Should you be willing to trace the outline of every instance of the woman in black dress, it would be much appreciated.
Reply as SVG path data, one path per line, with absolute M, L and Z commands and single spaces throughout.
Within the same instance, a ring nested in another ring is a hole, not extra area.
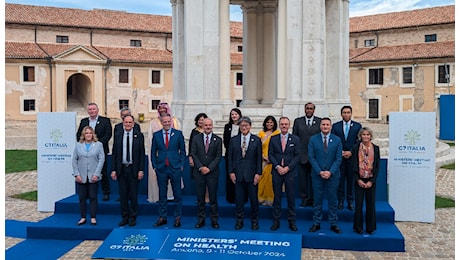
M 225 153 L 226 171 L 228 167 L 228 151 L 230 139 L 234 136 L 238 135 L 240 133 L 239 128 L 238 122 L 242 115 L 241 111 L 237 108 L 233 108 L 230 112 L 229 119 L 228 123 L 226 124 L 224 128 L 223 141 L 225 149 Z M 229 176 L 227 171 L 226 178 L 226 199 L 229 203 L 234 204 L 235 202 L 235 187 Z

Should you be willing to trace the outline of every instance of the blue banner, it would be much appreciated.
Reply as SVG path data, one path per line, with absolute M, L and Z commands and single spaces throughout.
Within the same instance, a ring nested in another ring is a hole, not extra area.
M 209 259 L 227 260 L 238 258 L 238 260 L 253 259 L 301 259 L 302 237 L 300 234 L 247 232 L 232 232 L 228 231 L 212 232 L 206 234 L 205 230 L 161 229 L 131 229 L 117 228 L 109 235 L 92 257 L 97 258 L 124 259 Z

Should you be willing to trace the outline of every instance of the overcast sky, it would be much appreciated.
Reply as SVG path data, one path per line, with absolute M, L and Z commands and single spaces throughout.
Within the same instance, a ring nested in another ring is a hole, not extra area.
M 135 0 L 131 1 L 123 0 L 5 0 L 6 3 L 13 3 L 46 6 L 65 7 L 69 8 L 90 9 L 97 8 L 115 10 L 122 10 L 135 13 L 142 13 L 166 15 L 171 15 L 171 7 L 170 0 Z M 350 0 L 350 16 L 361 16 L 373 14 L 417 9 L 438 6 L 455 4 L 455 0 Z M 237 6 L 231 6 L 231 20 L 236 21 L 242 21 L 241 9 Z

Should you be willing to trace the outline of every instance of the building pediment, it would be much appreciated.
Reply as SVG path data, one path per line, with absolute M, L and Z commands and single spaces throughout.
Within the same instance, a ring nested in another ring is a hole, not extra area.
M 57 63 L 76 63 L 74 62 L 83 63 L 106 63 L 106 58 L 102 55 L 91 49 L 85 46 L 78 45 L 59 53 L 52 58 Z

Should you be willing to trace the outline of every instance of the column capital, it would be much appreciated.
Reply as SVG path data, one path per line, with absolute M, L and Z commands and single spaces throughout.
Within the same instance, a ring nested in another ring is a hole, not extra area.
M 266 1 L 262 2 L 256 1 L 251 1 L 245 2 L 241 4 L 241 8 L 246 12 L 250 13 L 261 12 L 272 12 L 276 11 L 277 7 L 277 2 L 276 0 L 272 0 L 270 1 Z

